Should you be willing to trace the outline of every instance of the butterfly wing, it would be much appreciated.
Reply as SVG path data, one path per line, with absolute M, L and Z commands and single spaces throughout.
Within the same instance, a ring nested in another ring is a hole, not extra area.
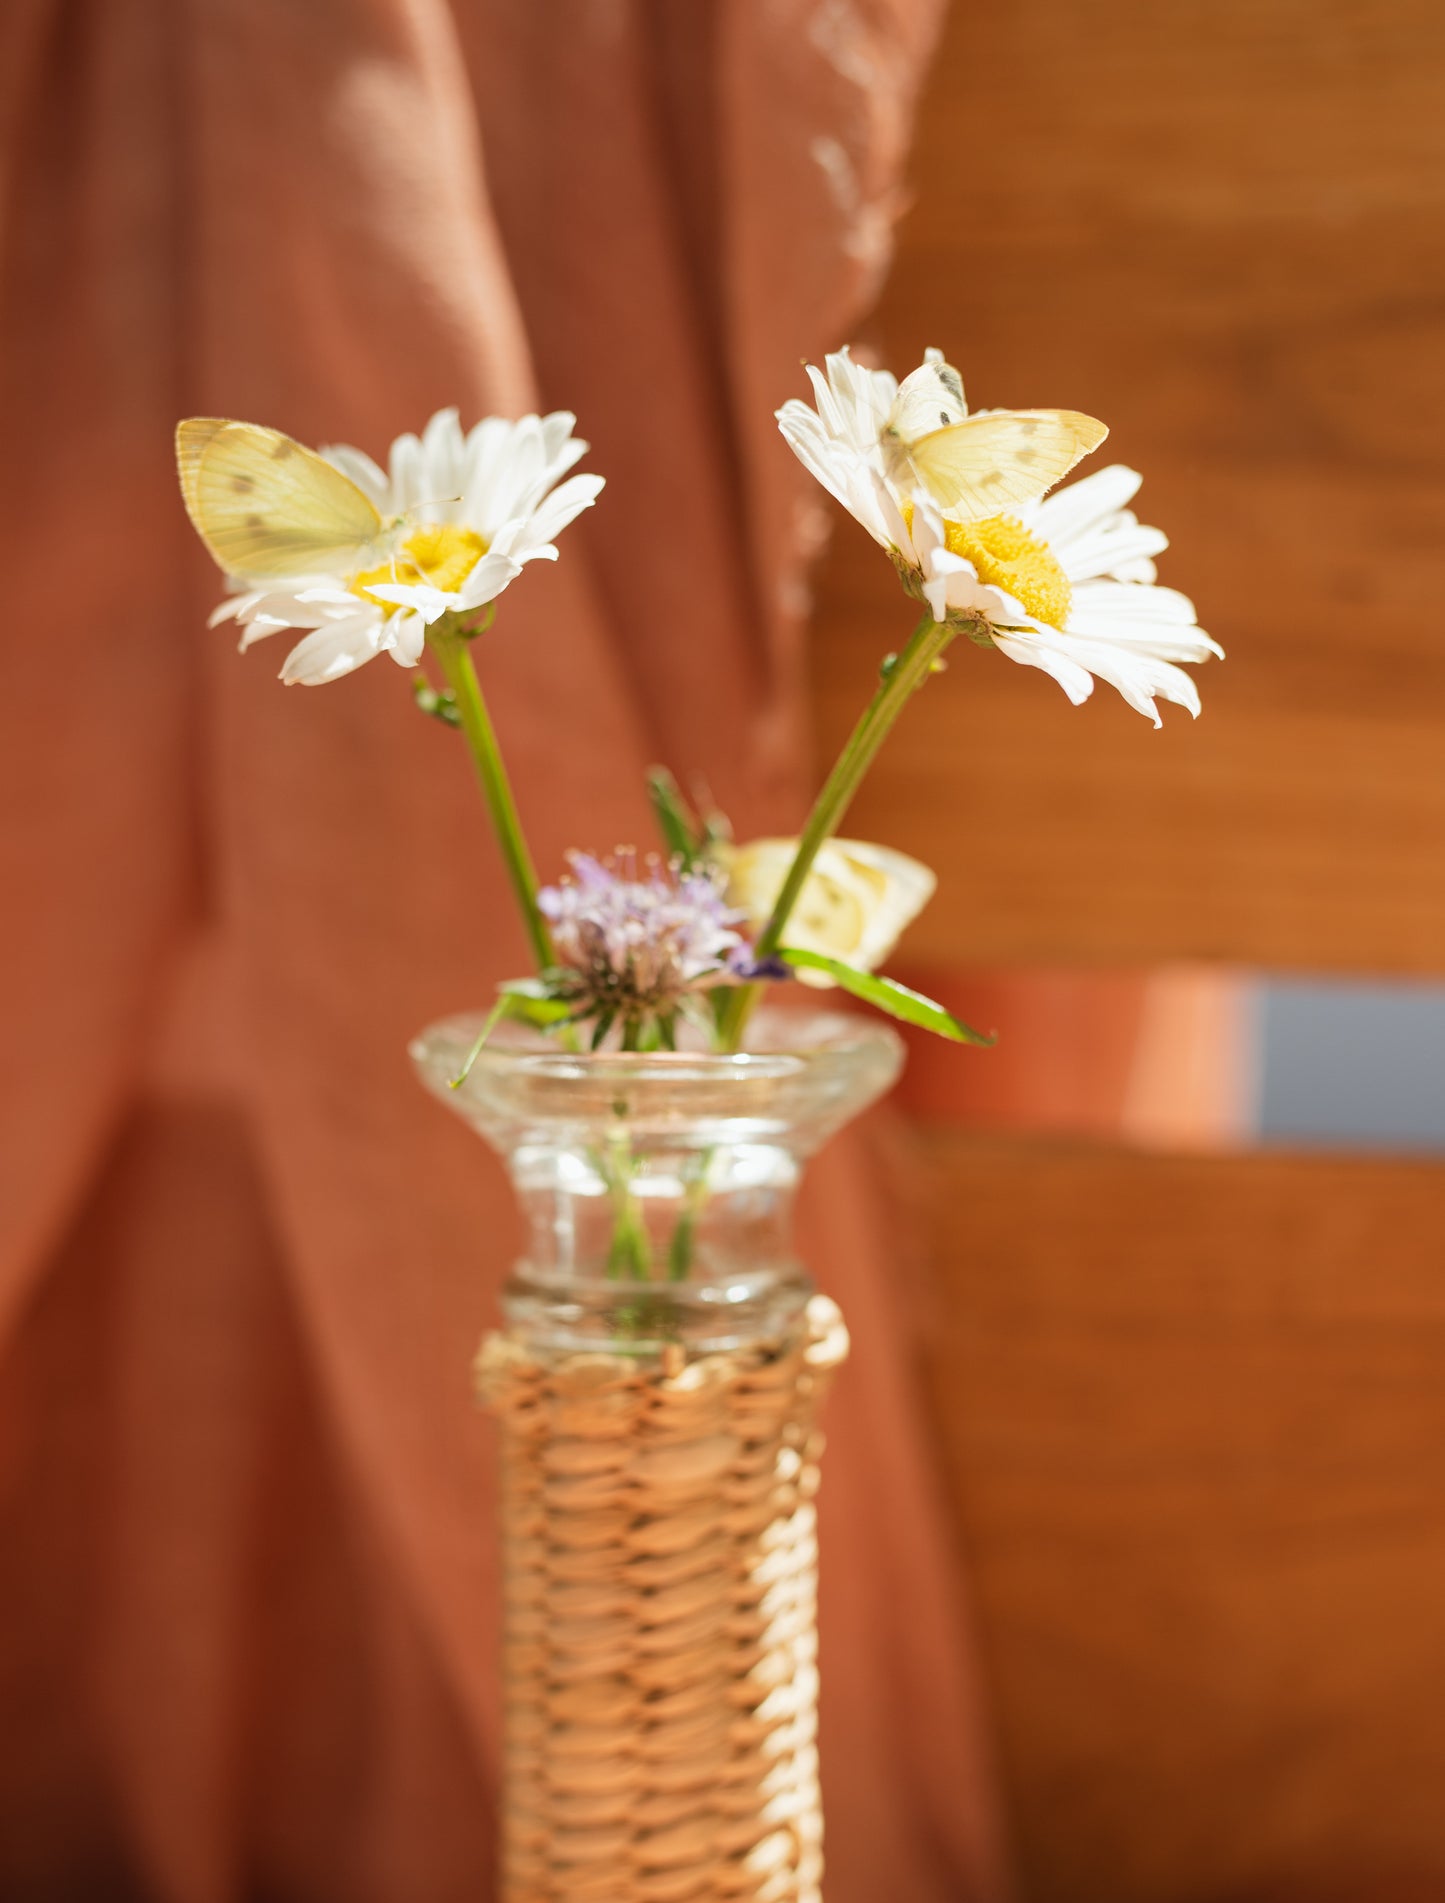
M 987 519 L 1040 497 L 1108 436 L 1107 426 L 1092 417 L 1073 411 L 986 411 L 901 444 L 914 477 L 947 514 L 964 521 Z
M 220 431 L 228 427 L 227 419 L 191 418 L 178 423 L 176 435 L 176 448 L 179 476 L 186 507 L 195 523 L 196 486 L 200 463 L 206 449 Z
M 924 363 L 905 378 L 899 388 L 886 425 L 887 432 L 904 443 L 910 443 L 927 434 L 962 422 L 968 414 L 961 375 L 956 368 L 944 360 L 940 351 L 931 348 L 926 352 Z
M 283 433 L 259 426 L 216 419 L 188 419 L 177 428 L 177 455 L 182 493 L 193 524 L 216 561 L 228 574 L 260 578 L 281 578 L 357 564 L 383 531 L 382 518 L 369 497 L 339 470 Z

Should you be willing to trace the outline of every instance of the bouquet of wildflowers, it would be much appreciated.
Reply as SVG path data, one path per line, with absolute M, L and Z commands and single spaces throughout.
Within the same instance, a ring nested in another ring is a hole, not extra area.
M 454 410 L 393 443 L 386 469 L 350 446 L 309 450 L 278 431 L 216 418 L 182 422 L 177 440 L 181 488 L 192 521 L 225 574 L 229 595 L 212 620 L 238 623 L 243 649 L 279 631 L 301 632 L 280 670 L 282 681 L 312 685 L 338 680 L 381 652 L 412 674 L 415 705 L 458 733 L 468 748 L 527 934 L 535 968 L 502 986 L 468 1063 L 503 1019 L 518 1020 L 579 1050 L 739 1049 L 761 990 L 790 983 L 837 986 L 895 1017 L 962 1043 L 991 1041 L 878 969 L 935 886 L 929 869 L 886 847 L 837 837 L 858 786 L 907 703 L 930 683 L 957 637 L 1051 674 L 1076 704 L 1103 678 L 1158 726 L 1160 698 L 1199 712 L 1197 688 L 1181 666 L 1220 653 L 1183 595 L 1158 585 L 1153 561 L 1167 540 L 1129 510 L 1142 478 L 1118 464 L 1048 493 L 1107 433 L 1096 420 L 1072 411 L 968 411 L 959 374 L 933 350 L 904 382 L 854 363 L 846 349 L 810 371 L 815 404 L 793 399 L 777 414 L 781 432 L 800 460 L 886 551 L 921 617 L 900 649 L 881 658 L 877 684 L 796 837 L 736 842 L 722 814 L 690 803 L 661 768 L 648 781 L 659 833 L 655 849 L 575 850 L 552 884 L 539 884 L 481 683 L 500 598 L 531 560 L 557 560 L 556 537 L 604 488 L 601 476 L 570 473 L 587 452 L 569 413 L 484 420 L 464 435 Z

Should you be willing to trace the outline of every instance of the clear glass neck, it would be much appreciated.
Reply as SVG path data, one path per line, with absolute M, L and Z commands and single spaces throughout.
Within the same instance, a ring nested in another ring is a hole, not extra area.
M 537 1035 L 509 1027 L 500 1029 L 460 1087 L 451 1086 L 480 1027 L 480 1015 L 455 1017 L 430 1028 L 411 1049 L 425 1084 L 479 1132 L 507 1163 L 526 1224 L 525 1251 L 507 1291 L 508 1320 L 581 1346 L 681 1339 L 699 1347 L 733 1343 L 797 1314 L 811 1289 L 791 1243 L 794 1194 L 806 1159 L 892 1084 L 902 1063 L 901 1043 L 887 1026 L 841 1013 L 760 1012 L 744 1053 L 569 1053 Z

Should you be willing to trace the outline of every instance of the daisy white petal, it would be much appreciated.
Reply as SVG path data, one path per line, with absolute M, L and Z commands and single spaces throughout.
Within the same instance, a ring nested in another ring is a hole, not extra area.
M 556 535 L 586 509 L 592 506 L 604 487 L 605 479 L 597 475 L 578 475 L 560 484 L 537 508 L 527 523 L 528 539 L 539 544 L 550 544 Z
M 1132 651 L 1112 641 L 1091 642 L 1065 636 L 1071 642 L 1070 651 L 1099 678 L 1111 684 L 1131 706 L 1150 719 L 1157 728 L 1163 723 L 1155 701 L 1156 696 L 1183 707 L 1195 718 L 1202 709 L 1197 687 L 1190 674 L 1152 652 Z
M 427 623 L 420 614 L 404 611 L 395 616 L 387 623 L 385 644 L 394 662 L 405 668 L 414 668 L 421 659 L 425 646 Z
M 279 677 L 287 684 L 317 685 L 335 680 L 353 671 L 381 651 L 380 633 L 385 624 L 379 614 L 361 612 L 344 619 L 328 623 L 305 637 L 287 656 Z
M 927 579 L 923 584 L 922 593 L 936 622 L 947 620 L 950 614 L 970 616 L 981 615 L 991 621 L 1020 622 L 1028 620 L 1027 610 L 1002 591 L 980 581 L 974 564 L 944 548 L 930 552 Z
M 421 441 L 415 434 L 406 433 L 395 440 L 390 451 L 390 496 L 391 512 L 397 514 L 409 513 L 428 498 L 423 493 L 427 486 L 425 457 Z
M 1150 611 L 1149 597 L 1155 594 L 1170 595 L 1169 591 L 1135 585 L 1142 601 L 1121 606 L 1088 587 L 1079 589 L 1067 625 L 1067 632 L 1094 639 L 1108 639 L 1125 647 L 1146 648 L 1171 661 L 1199 663 L 1211 658 L 1223 658 L 1223 648 L 1190 619 L 1178 614 L 1177 603 L 1188 598 L 1175 596 L 1175 604 L 1165 603 L 1157 614 Z
M 464 612 L 478 608 L 495 599 L 522 571 L 522 561 L 495 548 L 480 560 L 465 580 L 459 592 L 459 607 Z M 556 548 L 530 551 L 530 558 L 558 559 Z
M 440 590 L 428 584 L 402 584 L 374 583 L 369 586 L 369 593 L 405 609 L 428 625 L 440 620 L 443 615 L 461 607 L 461 597 L 457 593 Z
M 850 458 L 836 454 L 835 439 L 815 412 L 799 399 L 791 399 L 776 413 L 780 431 L 799 459 L 820 484 L 845 507 L 852 509 L 850 493 Z
M 1143 586 L 1104 579 L 1096 579 L 1080 585 L 1075 594 L 1076 607 L 1087 603 L 1092 614 L 1107 613 L 1122 620 L 1144 619 L 1195 626 L 1196 613 L 1193 601 L 1178 590 L 1159 585 Z
M 559 453 L 569 441 L 578 442 L 573 434 L 577 420 L 575 414 L 567 411 L 554 411 L 541 418 L 544 451 L 549 461 Z M 584 453 L 587 445 L 582 442 L 581 448 Z
M 431 493 L 417 497 L 417 508 L 425 520 L 448 521 L 455 516 L 455 503 L 460 502 L 466 471 L 466 447 L 456 409 L 439 409 L 421 434 L 421 451 L 426 470 L 420 485 Z
M 1151 720 L 1157 729 L 1162 723 L 1155 696 L 1183 706 L 1196 718 L 1201 708 L 1197 688 L 1191 676 L 1154 652 L 1129 647 L 1111 639 L 1096 640 L 1064 631 L 1033 628 L 994 632 L 995 645 L 1012 659 L 1049 671 L 1077 705 L 1092 687 L 1081 689 L 1081 680 L 1093 675 L 1113 686 L 1129 705 Z
M 353 592 L 328 580 L 303 578 L 282 589 L 272 590 L 267 597 L 278 604 L 288 596 L 303 605 L 314 605 L 322 609 L 354 611 L 357 598 Z
M 1114 579 L 1152 585 L 1157 580 L 1158 570 L 1152 559 L 1142 558 L 1137 560 L 1116 563 L 1109 571 Z
M 495 467 L 493 479 L 493 496 L 496 513 L 508 518 L 529 510 L 534 506 L 546 467 L 541 420 L 535 415 L 521 418 L 514 427 L 505 458 Z
M 495 493 L 500 483 L 515 426 L 505 418 L 486 418 L 469 434 L 467 446 L 467 472 L 462 507 L 465 519 L 479 521 L 505 520 L 507 512 L 499 507 Z
M 780 431 L 811 474 L 861 525 L 883 548 L 907 547 L 907 536 L 902 530 L 898 503 L 879 470 L 845 440 L 830 434 L 813 410 L 794 398 L 777 413 Z
M 243 653 L 259 641 L 276 633 L 295 629 L 290 621 L 257 613 L 245 623 L 238 644 L 238 650 Z
M 356 612 L 358 604 L 355 595 L 328 585 L 303 586 L 295 582 L 287 587 L 259 590 L 237 598 L 212 616 L 212 626 L 223 619 L 236 618 L 246 630 L 259 625 L 268 633 L 283 627 L 317 627 L 329 620 Z M 242 638 L 242 647 L 249 645 L 248 639 Z
M 586 455 L 589 445 L 581 439 L 574 439 L 555 455 L 548 455 L 544 468 L 544 476 L 540 492 L 544 494 L 550 486 L 558 481 Z
M 946 620 L 950 615 L 982 616 L 992 622 L 1028 621 L 1029 610 L 1004 589 L 982 578 L 978 564 L 948 546 L 948 526 L 932 507 L 919 504 L 906 527 L 907 543 L 924 577 L 920 591 L 936 621 Z
M 467 615 L 497 598 L 502 591 L 522 573 L 522 561 L 494 547 L 483 556 L 457 591 L 457 614 Z M 554 562 L 558 556 L 555 547 L 550 557 Z M 529 559 L 537 559 L 537 550 L 533 550 Z
M 554 481 L 563 475 L 588 452 L 590 445 L 586 440 L 573 435 L 577 418 L 572 412 L 558 411 L 541 418 L 545 464 Z
M 1152 570 L 1152 557 L 1168 548 L 1168 538 L 1159 530 L 1121 516 L 1116 527 L 1105 524 L 1092 526 L 1068 545 L 1068 560 L 1064 565 L 1071 581 L 1077 582 L 1098 577 L 1120 577 L 1122 571 L 1147 560 Z
M 832 433 L 843 437 L 855 450 L 876 452 L 880 431 L 898 394 L 897 382 L 888 372 L 875 372 L 853 362 L 850 351 L 846 348 L 826 357 L 826 378 L 810 365 L 807 370 L 819 401 L 819 413 Z
M 996 628 L 993 635 L 994 645 L 1011 660 L 1046 671 L 1060 684 L 1074 706 L 1082 704 L 1093 693 L 1094 679 L 1088 667 L 1043 639 L 1032 629 L 1005 630 Z
M 241 618 L 256 607 L 263 598 L 264 591 L 252 591 L 232 596 L 222 601 L 210 614 L 207 625 L 214 628 L 228 620 Z
M 531 518 L 523 517 L 505 525 L 500 530 L 490 553 L 496 558 L 509 562 L 514 572 L 520 572 L 521 567 L 531 560 L 557 560 L 559 555 L 555 545 L 547 543 L 535 543 L 530 540 L 533 526 Z
M 1124 465 L 1111 465 L 1053 492 L 1033 506 L 1031 525 L 1053 546 L 1072 540 L 1125 509 L 1143 483 L 1142 475 Z
M 387 474 L 364 452 L 349 445 L 326 445 L 317 452 L 357 485 L 380 510 L 384 511 L 390 499 L 390 483 Z

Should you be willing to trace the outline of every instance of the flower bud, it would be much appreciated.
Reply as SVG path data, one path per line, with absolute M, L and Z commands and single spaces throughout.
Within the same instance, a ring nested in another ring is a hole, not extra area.
M 821 846 L 783 932 L 783 944 L 837 958 L 860 970 L 875 971 L 931 896 L 937 881 L 929 868 L 902 853 L 866 842 L 833 838 Z M 728 875 L 727 902 L 743 913 L 754 935 L 765 925 L 797 852 L 797 839 L 765 838 L 724 849 L 719 856 Z M 796 975 L 805 983 L 828 987 L 833 982 L 823 973 L 799 971 Z

